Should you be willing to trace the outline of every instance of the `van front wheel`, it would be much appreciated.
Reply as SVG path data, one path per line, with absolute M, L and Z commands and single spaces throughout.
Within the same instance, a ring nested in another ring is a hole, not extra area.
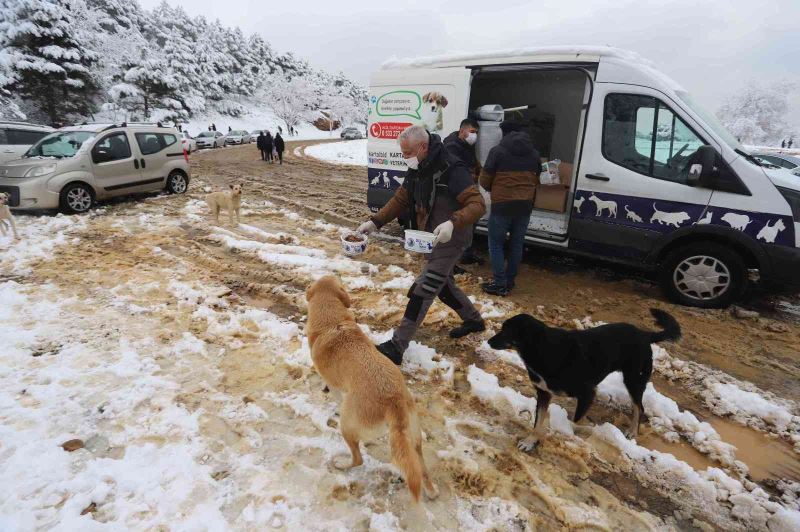
M 94 200 L 93 191 L 87 185 L 80 183 L 73 183 L 63 188 L 60 194 L 60 203 L 61 211 L 67 214 L 78 214 L 87 212 L 92 207 Z
M 668 254 L 661 265 L 661 286 L 670 300 L 683 305 L 704 308 L 723 308 L 728 306 L 741 296 L 746 286 L 747 278 L 746 266 L 741 256 L 734 251 L 713 242 L 698 242 L 675 249 Z

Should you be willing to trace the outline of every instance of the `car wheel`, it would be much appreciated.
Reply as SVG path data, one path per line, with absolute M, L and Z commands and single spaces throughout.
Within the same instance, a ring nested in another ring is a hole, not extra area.
M 166 190 L 172 194 L 182 194 L 186 192 L 188 188 L 188 178 L 182 171 L 174 170 L 168 176 L 166 184 Z
M 92 189 L 87 185 L 80 183 L 73 183 L 65 187 L 60 194 L 60 210 L 67 214 L 78 214 L 87 212 L 92 206 L 94 202 L 94 194 Z
M 670 300 L 683 305 L 704 308 L 723 308 L 728 306 L 739 298 L 746 288 L 747 278 L 746 266 L 741 256 L 733 250 L 713 242 L 697 242 L 673 250 L 665 258 L 660 267 L 661 286 Z

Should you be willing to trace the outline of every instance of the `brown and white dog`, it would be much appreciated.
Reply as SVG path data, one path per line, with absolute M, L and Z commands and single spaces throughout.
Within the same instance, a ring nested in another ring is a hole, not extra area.
M 9 208 L 10 196 L 7 192 L 0 192 L 0 232 L 4 237 L 7 233 L 7 228 L 10 228 L 15 239 L 19 239 L 14 218 Z
M 392 461 L 402 472 L 414 502 L 418 504 L 423 483 L 426 495 L 432 499 L 438 495 L 438 490 L 432 482 L 425 465 L 422 450 L 422 439 L 414 399 L 406 388 L 403 376 L 398 367 L 376 349 L 369 337 L 360 329 L 350 309 L 351 299 L 338 278 L 333 276 L 325 276 L 315 282 L 307 289 L 308 315 L 306 330 L 314 366 L 329 387 L 342 393 L 342 402 L 340 408 L 340 427 L 342 435 L 350 449 L 352 459 L 349 464 L 332 461 L 335 468 L 345 470 L 361 465 L 363 461 L 360 449 L 360 441 L 380 436 L 388 428 Z
M 234 212 L 236 217 L 236 224 L 240 223 L 240 213 L 242 186 L 241 184 L 232 184 L 229 191 L 214 192 L 207 195 L 205 199 L 215 219 L 215 223 L 219 223 L 219 213 L 222 208 L 227 209 L 231 224 L 234 225 Z
M 429 132 L 434 133 L 442 131 L 443 127 L 443 110 L 448 104 L 448 100 L 443 94 L 436 92 L 428 92 L 422 96 L 423 105 L 421 113 L 424 125 Z

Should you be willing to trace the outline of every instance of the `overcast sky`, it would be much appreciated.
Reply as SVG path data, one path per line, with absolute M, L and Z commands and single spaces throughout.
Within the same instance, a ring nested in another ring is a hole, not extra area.
M 568 44 L 594 44 L 615 46 L 636 51 L 684 86 L 713 112 L 723 98 L 751 80 L 767 82 L 784 78 L 800 82 L 800 0 L 665 0 L 660 2 L 616 0 L 436 0 L 391 2 L 344 0 L 167 0 L 169 4 L 182 5 L 188 13 L 222 21 L 226 25 L 237 25 L 247 33 L 260 33 L 278 52 L 290 51 L 327 71 L 341 71 L 367 86 L 370 74 L 391 56 L 403 57 L 461 51 L 472 51 Z M 800 96 L 797 92 L 790 122 L 800 126 Z M 156 6 L 161 0 L 139 0 L 146 9 Z

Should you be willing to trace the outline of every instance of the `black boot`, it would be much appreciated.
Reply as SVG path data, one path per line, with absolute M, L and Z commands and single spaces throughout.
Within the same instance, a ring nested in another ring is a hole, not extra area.
M 460 338 L 474 332 L 481 332 L 486 329 L 485 322 L 481 319 L 479 320 L 471 320 L 465 321 L 459 326 L 451 330 L 449 334 L 450 338 Z
M 395 365 L 400 366 L 402 363 L 403 355 L 391 340 L 385 342 L 376 346 L 377 349 L 384 355 L 392 361 Z

